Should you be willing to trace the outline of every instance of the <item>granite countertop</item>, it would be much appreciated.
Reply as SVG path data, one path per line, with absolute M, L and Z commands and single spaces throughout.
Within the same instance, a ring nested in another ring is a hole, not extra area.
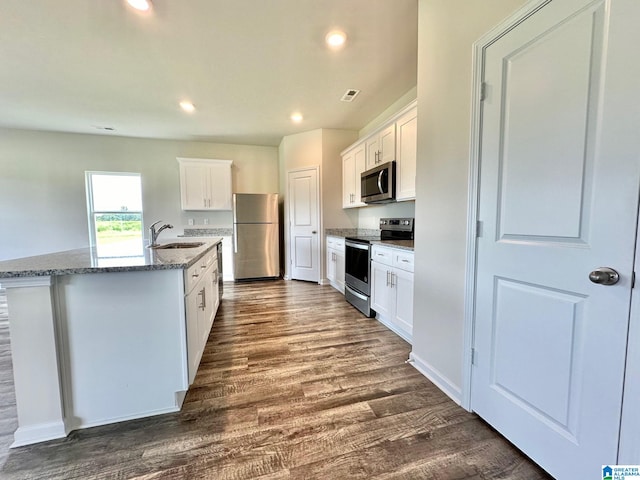
M 414 240 L 374 240 L 370 242 L 374 245 L 378 245 L 400 249 L 405 250 L 414 251 Z
M 188 268 L 195 263 L 206 253 L 213 249 L 222 239 L 217 237 L 204 242 L 200 247 L 181 249 L 154 249 L 137 247 L 129 256 L 126 252 L 121 252 L 121 256 L 112 256 L 106 257 L 98 256 L 97 249 L 90 247 L 4 261 L 0 261 L 0 279 L 4 278 L 77 274 L 119 272 L 182 269 Z M 166 241 L 165 243 L 182 243 L 180 242 Z

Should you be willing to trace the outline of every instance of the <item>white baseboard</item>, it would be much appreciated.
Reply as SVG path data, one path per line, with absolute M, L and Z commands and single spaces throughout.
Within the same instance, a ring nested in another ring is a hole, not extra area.
M 18 427 L 14 434 L 14 441 L 10 447 L 13 448 L 66 437 L 68 434 L 63 421 L 57 421 L 55 422 L 47 423 L 34 426 Z
M 419 357 L 413 352 L 411 352 L 409 357 L 413 366 L 422 374 L 454 401 L 458 405 L 462 405 L 462 393 L 461 389 L 450 381 L 436 369 Z
M 318 283 L 321 285 L 329 285 L 331 284 L 329 280 L 325 278 L 321 279 Z

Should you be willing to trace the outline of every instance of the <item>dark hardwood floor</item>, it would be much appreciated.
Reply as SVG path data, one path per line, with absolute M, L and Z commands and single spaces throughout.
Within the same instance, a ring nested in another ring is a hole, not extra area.
M 0 301 L 0 478 L 5 479 L 248 479 L 516 479 L 529 480 L 550 478 L 480 419 L 457 406 L 406 362 L 411 347 L 375 320 L 364 318 L 331 288 L 308 283 L 276 281 L 234 285 L 225 283 L 225 296 L 213 326 L 198 374 L 181 412 L 74 432 L 66 439 L 9 450 L 13 431 L 17 427 L 6 314 Z

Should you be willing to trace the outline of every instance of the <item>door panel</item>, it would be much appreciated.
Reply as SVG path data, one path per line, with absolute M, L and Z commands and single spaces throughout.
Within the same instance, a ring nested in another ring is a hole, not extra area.
M 233 199 L 234 209 L 233 213 L 234 217 L 234 223 L 278 223 L 278 194 L 234 194 Z
M 319 227 L 318 178 L 317 170 L 314 168 L 302 171 L 290 172 L 288 176 L 288 186 L 289 196 L 288 203 L 290 231 L 289 235 L 291 278 L 296 279 L 316 282 L 320 282 L 320 248 L 318 231 Z
M 479 217 L 485 233 L 478 239 L 474 345 L 476 357 L 472 374 L 472 408 L 481 416 L 558 479 L 596 478 L 602 464 L 616 463 L 619 432 L 640 175 L 638 123 L 640 116 L 637 88 L 629 79 L 640 76 L 640 66 L 635 54 L 632 61 L 628 46 L 640 40 L 636 29 L 617 27 L 626 16 L 639 12 L 635 0 L 598 1 L 570 0 L 549 3 L 486 48 L 484 59 L 485 100 L 482 104 L 482 131 L 480 159 Z M 605 286 L 589 282 L 589 272 L 603 265 L 616 269 L 622 277 L 617 285 Z
M 500 238 L 545 237 L 579 239 L 581 232 L 581 211 L 584 207 L 587 218 L 589 203 L 584 203 L 584 190 L 592 185 L 593 142 L 588 127 L 596 121 L 596 110 L 590 102 L 598 103 L 597 91 L 590 92 L 590 82 L 597 84 L 601 75 L 600 64 L 591 60 L 602 55 L 602 27 L 603 15 L 594 16 L 592 12 L 584 12 L 541 34 L 530 43 L 503 58 L 504 77 L 502 87 L 502 116 L 504 124 L 501 140 L 501 181 L 499 188 L 501 193 Z M 540 68 L 544 65 L 548 66 L 544 71 L 544 78 L 540 77 Z

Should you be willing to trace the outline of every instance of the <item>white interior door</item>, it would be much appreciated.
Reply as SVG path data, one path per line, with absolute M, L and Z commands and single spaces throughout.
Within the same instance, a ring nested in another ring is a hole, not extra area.
M 640 44 L 639 32 L 627 18 L 640 18 L 637 0 L 567 0 L 550 2 L 492 44 L 485 51 L 484 63 L 485 99 L 482 106 L 479 217 L 482 224 L 477 253 L 474 348 L 476 353 L 472 375 L 471 408 L 558 479 L 600 478 L 602 464 L 615 464 L 617 459 L 638 200 L 640 153 L 638 81 L 640 69 L 634 46 Z M 599 267 L 611 267 L 621 274 L 618 283 L 608 286 L 590 282 L 589 273 Z
M 320 268 L 319 261 L 320 257 L 319 232 L 318 173 L 316 168 L 312 168 L 288 173 L 289 194 L 288 199 L 289 220 L 290 270 L 292 279 L 319 282 L 320 278 Z

